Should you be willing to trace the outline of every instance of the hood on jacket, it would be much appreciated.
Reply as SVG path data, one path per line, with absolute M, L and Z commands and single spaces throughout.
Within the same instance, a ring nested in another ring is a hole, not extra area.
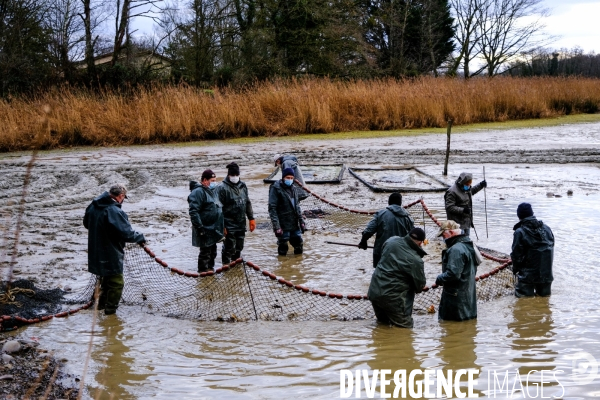
M 521 228 L 525 231 L 530 235 L 536 237 L 541 238 L 542 232 L 543 222 L 538 220 L 535 216 L 531 216 L 523 219 L 513 226 L 513 230 L 518 230 L 516 229 Z
M 411 235 L 408 235 L 404 237 L 404 239 L 408 244 L 408 245 L 416 251 L 418 255 L 422 258 L 427 255 L 428 255 L 423 248 L 419 246 L 414 242 L 410 236 Z
M 406 216 L 410 214 L 400 205 L 392 204 L 393 205 L 388 205 L 387 208 L 389 210 L 393 213 L 398 216 Z
M 462 185 L 466 184 L 466 182 L 470 181 L 474 178 L 473 177 L 471 173 L 464 172 L 460 174 L 458 180 L 457 178 L 456 182 L 458 185 Z
M 102 208 L 108 207 L 112 205 L 116 205 L 120 207 L 121 205 L 117 202 L 113 200 L 108 192 L 104 192 L 104 193 L 93 200 L 93 203 L 95 207 Z
M 190 181 L 189 183 L 189 187 L 190 191 L 194 191 L 193 190 L 202 186 L 201 183 L 200 183 L 196 181 Z

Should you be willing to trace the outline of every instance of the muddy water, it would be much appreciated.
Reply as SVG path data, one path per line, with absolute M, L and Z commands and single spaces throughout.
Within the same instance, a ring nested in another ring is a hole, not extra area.
M 488 373 L 509 371 L 512 379 L 518 371 L 522 376 L 533 370 L 555 370 L 562 386 L 547 387 L 543 396 L 558 395 L 580 399 L 600 396 L 600 379 L 588 384 L 580 384 L 571 377 L 574 355 L 584 350 L 600 360 L 599 276 L 597 272 L 600 214 L 600 195 L 597 188 L 600 177 L 598 164 L 538 164 L 507 164 L 502 153 L 486 165 L 489 240 L 486 236 L 483 192 L 474 197 L 479 245 L 509 252 L 516 207 L 521 200 L 531 201 L 537 216 L 551 226 L 557 239 L 553 296 L 548 299 L 516 299 L 508 297 L 479 305 L 478 320 L 464 323 L 438 323 L 436 315 L 416 315 L 414 330 L 401 330 L 378 325 L 373 321 L 333 322 L 257 322 L 239 323 L 197 322 L 147 314 L 135 307 L 121 307 L 116 317 L 100 316 L 92 334 L 93 313 L 85 312 L 21 330 L 22 335 L 39 338 L 41 345 L 65 360 L 70 372 L 81 373 L 91 337 L 92 341 L 90 368 L 85 380 L 91 398 L 278 398 L 285 397 L 338 398 L 340 369 L 476 368 L 481 371 L 475 390 L 482 397 L 488 395 Z M 86 153 L 71 153 L 72 161 L 54 153 L 40 160 L 26 212 L 18 276 L 37 277 L 39 284 L 77 286 L 85 284 L 85 231 L 79 226 L 85 203 L 111 180 L 124 179 L 133 187 L 130 202 L 123 205 L 136 227 L 148 234 L 152 248 L 173 266 L 192 271 L 195 263 L 186 212 L 187 180 L 226 153 L 228 148 L 208 151 L 206 156 L 188 156 L 191 152 L 158 148 L 153 150 L 97 150 L 109 162 L 101 163 Z M 345 293 L 366 291 L 372 269 L 368 252 L 324 244 L 325 240 L 357 243 L 359 236 L 351 233 L 307 234 L 304 256 L 276 257 L 274 238 L 269 230 L 259 230 L 247 235 L 245 257 L 279 275 L 308 286 Z M 342 186 L 317 186 L 317 192 L 356 208 L 378 208 L 385 203 L 385 195 L 376 195 L 346 179 Z M 267 163 L 250 165 L 245 176 L 254 200 L 258 222 L 266 221 L 266 186 L 259 181 L 271 171 Z M 11 209 L 11 181 L 22 179 L 23 165 L 11 161 L 3 165 L 2 194 L 3 210 Z M 534 134 L 547 151 L 560 142 L 561 133 Z M 592 149 L 600 135 L 600 124 L 581 144 L 573 139 L 570 147 Z M 451 164 L 450 177 L 469 169 L 480 179 L 481 164 Z M 427 194 L 424 199 L 435 213 L 443 217 L 440 194 Z M 440 179 L 441 165 L 426 162 L 424 154 L 420 168 Z M 352 157 L 353 142 L 338 144 L 350 164 L 366 160 Z M 401 160 L 375 149 L 373 153 L 380 163 L 398 164 Z M 427 264 L 430 284 L 440 265 L 433 259 Z M 524 142 L 526 134 L 521 131 L 506 135 Z M 574 139 L 583 128 L 576 126 L 566 129 Z M 385 148 L 389 138 L 373 142 L 374 148 Z M 531 392 L 541 376 L 533 374 L 529 381 Z M 412 138 L 395 146 L 418 147 Z M 489 133 L 490 141 L 502 143 L 500 134 Z M 76 187 L 77 196 L 67 195 L 68 187 Z M 255 157 L 268 159 L 268 154 L 264 151 Z M 561 196 L 547 198 L 547 191 Z M 581 160 L 574 152 L 572 161 Z M 405 202 L 417 197 L 406 196 Z M 498 393 L 495 398 L 508 397 Z

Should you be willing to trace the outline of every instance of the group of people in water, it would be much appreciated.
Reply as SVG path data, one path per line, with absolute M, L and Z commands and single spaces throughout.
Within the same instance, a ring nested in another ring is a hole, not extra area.
M 416 228 L 410 215 L 402 206 L 402 194 L 393 192 L 389 197 L 387 207 L 376 213 L 363 232 L 358 247 L 366 250 L 368 240 L 374 235 L 373 265 L 375 269 L 371 279 L 368 295 L 377 318 L 380 322 L 401 327 L 413 327 L 412 311 L 414 296 L 425 287 L 424 263 L 426 236 L 422 228 Z M 246 184 L 240 180 L 240 166 L 233 162 L 227 165 L 227 175 L 219 185 L 216 181 L 216 174 L 209 168 L 202 173 L 200 182 L 190 181 L 189 212 L 192 228 L 192 245 L 199 248 L 198 273 L 214 269 L 218 243 L 222 241 L 221 262 L 226 264 L 240 257 L 244 245 L 246 230 L 256 230 L 256 223 Z M 438 311 L 439 319 L 461 321 L 477 318 L 477 302 L 475 276 L 481 258 L 469 235 L 473 224 L 472 196 L 488 185 L 485 180 L 473 186 L 471 173 L 462 173 L 444 195 L 447 220 L 441 223 L 439 235 L 447 246 L 442 253 L 442 270 L 435 280 L 443 289 Z M 126 187 L 117 184 L 92 202 L 85 211 L 84 225 L 89 231 L 89 271 L 97 275 L 101 285 L 99 308 L 110 314 L 116 312 L 123 288 L 123 251 L 125 242 L 144 243 L 145 237 L 133 230 L 121 205 L 126 196 Z M 549 296 L 551 291 L 554 238 L 551 228 L 535 218 L 531 204 L 521 203 L 516 211 L 519 221 L 515 226 L 511 256 L 513 269 L 516 278 L 515 296 Z M 280 256 L 287 255 L 291 244 L 294 254 L 303 254 L 303 237 L 306 227 L 300 204 L 308 195 L 303 189 L 304 182 L 297 159 L 292 155 L 276 155 L 272 161 L 281 168 L 281 178 L 269 187 L 268 211 L 274 235 L 277 239 L 277 251 Z

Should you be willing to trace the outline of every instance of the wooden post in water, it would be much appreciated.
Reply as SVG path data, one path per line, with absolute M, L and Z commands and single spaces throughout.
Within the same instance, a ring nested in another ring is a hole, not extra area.
M 447 145 L 445 161 L 443 175 L 447 177 L 448 167 L 450 148 L 451 136 L 452 118 L 448 119 L 447 132 Z

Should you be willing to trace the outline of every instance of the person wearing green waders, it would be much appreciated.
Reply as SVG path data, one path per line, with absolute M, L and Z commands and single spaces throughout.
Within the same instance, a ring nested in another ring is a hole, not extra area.
M 100 287 L 100 295 L 98 301 L 98 310 L 104 309 L 106 315 L 115 314 L 119 304 L 124 286 L 123 271 L 124 249 L 125 243 L 135 243 L 142 244 L 146 242 L 142 233 L 134 231 L 128 220 L 127 214 L 121 209 L 123 201 L 127 198 L 127 189 L 122 185 L 114 185 L 109 190 L 93 200 L 91 204 L 86 208 L 83 224 L 88 231 L 88 271 L 98 276 Z
M 383 245 L 383 249 L 380 261 L 372 276 L 368 292 L 368 297 L 372 304 L 377 320 L 382 323 L 407 328 L 413 328 L 413 322 L 412 313 L 415 294 L 421 292 L 426 283 L 423 258 L 427 253 L 421 248 L 426 238 L 425 233 L 421 228 L 414 228 L 404 237 L 394 236 L 388 239 Z
M 436 284 L 443 287 L 438 315 L 439 320 L 464 321 L 477 318 L 477 304 L 476 283 L 475 279 L 478 266 L 480 262 L 472 241 L 456 221 L 449 220 L 441 222 L 438 236 L 442 237 L 448 249 L 442 250 L 442 272 L 436 279 Z

